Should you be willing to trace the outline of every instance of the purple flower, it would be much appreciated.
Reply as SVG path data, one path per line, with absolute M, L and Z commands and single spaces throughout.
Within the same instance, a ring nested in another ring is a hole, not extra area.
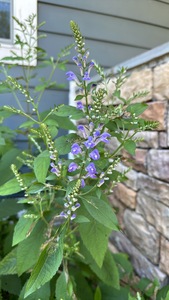
M 72 206 L 71 210 L 74 211 L 80 207 L 80 203 L 77 203 L 73 206 Z
M 95 149 L 89 154 L 90 158 L 92 158 L 94 160 L 98 160 L 100 157 L 99 151 L 96 149 Z
M 82 132 L 83 137 L 86 139 L 87 138 L 87 134 L 84 126 L 83 125 L 79 125 L 78 124 L 77 129 Z
M 101 179 L 97 185 L 99 187 L 104 184 L 104 179 Z
M 70 164 L 68 168 L 68 171 L 71 172 L 75 171 L 78 167 L 79 166 L 75 163 L 74 162 L 70 163 Z
M 77 103 L 77 107 L 76 105 L 77 109 L 82 110 L 83 110 L 84 106 L 81 101 L 78 101 Z
M 94 133 L 95 138 L 96 137 L 99 137 L 100 135 L 100 131 L 98 130 L 97 129 Z
M 63 210 L 60 214 L 61 217 L 68 218 L 68 216 Z
M 73 214 L 70 219 L 73 220 L 76 218 L 76 214 Z
M 112 136 L 108 133 L 105 132 L 101 134 L 99 138 L 99 141 L 101 141 L 105 143 L 109 143 L 109 140 L 106 139 Z
M 54 163 L 53 162 L 50 164 L 52 168 L 51 171 L 53 173 L 57 175 L 58 176 L 60 176 L 60 170 L 56 167 Z
M 71 148 L 71 153 L 75 155 L 79 154 L 80 152 L 81 154 L 81 149 L 79 145 L 76 143 L 74 143 Z
M 84 143 L 87 149 L 95 147 L 95 142 L 94 144 L 93 137 L 91 136 L 89 136 L 87 141 L 85 142 Z
M 96 168 L 94 164 L 95 163 L 90 163 L 85 169 L 88 173 L 87 172 L 86 177 L 96 178 L 96 175 L 95 174 L 97 173 Z
M 66 72 L 67 80 L 71 81 L 72 80 L 77 80 L 77 78 L 75 74 L 73 73 L 75 72 L 69 71 L 67 73 Z
M 81 179 L 81 186 L 82 188 L 85 187 L 85 180 L 83 179 Z
M 87 71 L 84 73 L 83 80 L 85 81 L 89 81 L 91 79 L 88 72 Z

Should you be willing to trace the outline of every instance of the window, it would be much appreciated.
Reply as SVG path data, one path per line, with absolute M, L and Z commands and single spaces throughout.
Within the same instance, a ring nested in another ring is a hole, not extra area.
M 14 44 L 14 38 L 17 33 L 17 27 L 16 22 L 14 26 L 12 16 L 16 16 L 19 20 L 24 21 L 29 15 L 34 14 L 37 16 L 37 0 L 0 0 L 0 58 L 11 55 L 11 50 L 13 50 L 19 54 L 17 47 Z M 37 64 L 34 60 L 33 65 Z

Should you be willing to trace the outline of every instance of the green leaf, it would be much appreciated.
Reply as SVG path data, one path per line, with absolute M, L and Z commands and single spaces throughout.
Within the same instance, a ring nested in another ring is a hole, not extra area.
M 68 105 L 65 105 L 61 106 L 57 109 L 59 110 L 54 113 L 54 114 L 58 116 L 65 117 L 67 116 L 68 117 L 71 119 L 79 119 L 84 117 L 84 113 L 80 110 L 79 111 L 76 107 Z
M 99 286 L 98 285 L 95 291 L 94 298 L 94 300 L 102 300 L 102 298 L 101 291 Z
M 21 152 L 22 151 L 15 148 L 13 148 L 8 151 L 1 157 L 0 166 L 0 174 L 3 174 L 0 179 L 0 185 L 4 184 L 6 182 L 12 178 L 13 177 L 13 173 L 10 167 L 12 165 L 10 164 L 15 164 L 17 168 L 20 168 L 22 164 L 17 158 Z
M 118 230 L 117 225 L 118 227 L 118 222 L 115 214 L 113 211 L 112 207 L 101 199 L 91 196 L 90 197 L 86 197 L 84 201 L 83 199 L 83 203 L 87 210 L 94 219 L 101 224 L 110 229 L 114 230 Z
M 56 116 L 56 120 L 58 124 L 59 128 L 65 129 L 68 130 L 76 130 L 76 127 L 68 117 L 64 117 Z
M 84 300 L 93 300 L 93 294 L 92 287 L 90 281 L 87 281 L 84 275 L 82 270 L 76 269 L 76 271 L 75 268 L 70 270 L 70 276 L 72 279 L 72 281 L 76 283 L 75 292 L 77 299 Z M 73 298 L 72 296 L 71 300 Z
M 1 282 L 2 290 L 6 291 L 11 294 L 19 296 L 21 288 L 21 282 L 20 278 L 17 277 L 19 276 L 13 275 L 6 275 L 1 278 Z
M 71 150 L 71 144 L 68 140 L 67 136 L 62 136 L 60 137 L 55 139 L 54 144 L 55 142 L 55 146 L 60 155 L 64 155 L 69 153 Z
M 45 189 L 45 185 L 44 185 L 40 183 L 36 182 L 34 183 L 29 187 L 27 191 L 29 192 L 27 193 L 34 194 L 38 193 L 44 190 Z
M 128 287 L 126 288 L 121 287 L 119 291 L 118 289 L 105 285 L 106 284 L 101 284 L 100 286 L 102 295 L 102 299 L 107 300 L 129 300 L 128 295 L 129 297 L 129 289 Z
M 83 223 L 79 224 L 79 229 L 82 240 L 85 246 L 92 256 L 100 268 L 102 266 L 105 254 L 107 249 L 108 243 L 108 238 L 111 231 L 111 230 L 105 227 L 93 219 L 91 222 L 87 223 Z
M 147 109 L 148 105 L 145 103 L 133 103 L 135 104 L 131 104 L 126 108 L 126 112 L 127 111 L 131 113 L 136 115 L 134 116 L 139 116 L 141 114 Z
M 75 99 L 75 101 L 76 101 L 80 100 L 84 98 L 84 95 L 77 95 Z
M 70 296 L 68 294 L 68 283 L 66 281 L 66 276 L 64 272 L 62 272 L 58 279 L 57 278 L 55 293 L 56 300 L 60 300 L 62 299 L 67 300 L 71 300 Z
M 0 261 L 0 275 L 8 275 L 17 274 L 16 263 L 16 248 L 15 248 L 3 258 L 4 259 Z
M 21 188 L 17 180 L 15 179 L 17 178 L 14 178 L 10 180 L 1 186 L 0 187 L 0 196 L 4 196 L 14 194 L 19 192 L 20 190 L 21 192 Z
M 19 204 L 17 203 L 18 199 L 13 198 L 7 199 L 8 198 L 0 200 L 0 220 L 2 220 L 4 218 L 14 215 L 23 209 L 24 209 L 24 206 L 21 204 Z
M 29 235 L 33 229 L 37 221 L 37 218 L 36 220 L 33 218 L 25 218 L 24 214 L 23 216 L 20 217 L 16 225 L 14 230 L 13 241 L 13 246 L 17 244 L 29 236 Z
M 26 297 L 34 292 L 42 286 L 51 279 L 53 278 L 53 277 L 56 273 L 62 261 L 63 257 L 63 236 L 60 236 L 60 238 L 57 246 L 51 243 L 46 246 L 42 252 L 37 263 L 33 269 L 33 270 L 29 279 L 26 286 L 25 297 Z
M 167 285 L 163 287 L 158 291 L 157 295 L 156 300 L 164 300 L 162 299 L 167 300 L 169 299 L 169 285 Z
M 34 161 L 34 170 L 36 177 L 38 181 L 38 182 L 45 183 L 46 178 L 49 167 L 50 161 L 50 156 L 48 151 L 46 150 L 44 151 L 37 156 Z
M 135 155 L 136 143 L 134 141 L 130 140 L 129 140 L 125 142 L 124 145 L 124 149 L 128 151 L 131 155 Z
M 25 293 L 26 283 L 24 286 L 21 292 L 19 299 L 20 300 L 26 299 L 27 300 L 46 300 L 50 299 L 50 293 L 51 295 L 50 286 L 50 282 L 47 282 L 47 283 L 33 293 L 27 297 L 25 299 L 24 295 Z
M 18 244 L 17 249 L 17 271 L 19 276 L 32 267 L 37 261 L 39 257 L 40 252 L 40 248 L 42 244 L 45 240 L 44 232 L 46 228 L 46 227 L 45 223 L 41 220 L 39 220 L 37 224 L 35 226 L 29 237 Z
M 81 249 L 82 254 L 85 258 L 85 263 L 87 263 L 92 271 L 94 272 L 101 281 L 107 285 L 114 287 L 114 288 L 119 289 L 120 285 L 119 284 L 120 281 L 119 276 L 119 272 L 117 266 L 115 262 L 112 254 L 109 249 L 107 249 L 102 266 L 98 266 L 98 265 L 95 260 L 91 255 L 86 248 L 82 246 Z

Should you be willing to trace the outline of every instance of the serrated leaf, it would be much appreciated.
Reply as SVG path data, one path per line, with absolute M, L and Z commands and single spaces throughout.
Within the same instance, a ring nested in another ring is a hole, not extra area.
M 65 129 L 68 130 L 76 130 L 76 127 L 71 121 L 68 117 L 64 117 L 56 116 L 56 120 L 58 124 L 59 128 Z
M 102 266 L 105 254 L 107 249 L 108 243 L 108 237 L 111 231 L 107 228 L 102 225 L 94 220 L 94 218 L 91 222 L 87 223 L 83 223 L 79 224 L 79 231 L 83 242 L 85 246 L 92 256 L 100 268 Z
M 115 262 L 113 257 L 109 250 L 107 250 L 104 258 L 103 265 L 100 267 L 98 266 L 93 258 L 90 254 L 86 252 L 87 256 L 85 256 L 90 267 L 95 274 L 100 278 L 102 282 L 117 289 L 119 289 L 119 274 L 118 269 Z
M 68 154 L 71 150 L 71 144 L 68 140 L 67 136 L 62 136 L 57 138 L 56 138 L 54 142 L 55 145 L 59 154 L 63 155 Z
M 33 293 L 27 297 L 25 298 L 24 298 L 26 283 L 24 286 L 21 292 L 19 299 L 20 300 L 26 299 L 27 300 L 46 300 L 50 299 L 50 293 L 51 295 L 50 286 L 50 282 L 47 282 L 47 283 Z
M 136 115 L 134 116 L 139 116 L 141 114 L 147 109 L 148 105 L 145 103 L 133 103 L 135 104 L 131 104 L 126 108 L 126 112 L 127 111 L 131 113 Z
M 58 116 L 65 117 L 67 116 L 71 118 L 72 120 L 75 114 L 76 117 L 79 113 L 82 117 L 83 113 L 76 108 L 76 107 L 68 105 L 64 105 L 60 107 L 59 106 L 58 111 L 57 110 L 54 114 Z
M 18 244 L 17 249 L 17 271 L 19 276 L 32 267 L 37 261 L 39 257 L 40 252 L 40 248 L 42 244 L 45 240 L 44 232 L 46 228 L 46 227 L 45 223 L 41 220 L 39 220 L 37 224 L 35 226 L 29 237 Z
M 17 158 L 21 152 L 22 151 L 15 148 L 11 148 L 13 149 L 9 149 L 1 158 L 0 165 L 0 174 L 3 174 L 0 179 L 0 185 L 4 184 L 6 182 L 12 178 L 13 177 L 13 173 L 10 167 L 12 165 L 10 164 L 15 164 L 17 168 L 19 168 L 23 165 L 22 164 Z
M 21 288 L 21 282 L 20 278 L 17 277 L 19 276 L 13 275 L 6 275 L 1 278 L 1 284 L 2 290 L 6 291 L 11 294 L 19 296 Z
M 125 142 L 124 145 L 124 149 L 128 151 L 131 155 L 135 155 L 136 145 L 136 143 L 134 141 L 130 140 L 129 140 Z
M 16 248 L 15 248 L 3 258 L 4 259 L 0 261 L 0 275 L 8 275 L 17 274 L 16 263 Z
M 14 215 L 18 212 L 22 210 L 23 208 L 24 210 L 24 206 L 21 204 L 19 204 L 17 203 L 18 199 L 12 198 L 8 199 L 7 197 L 6 199 L 2 199 L 0 202 L 0 220 L 2 220 L 4 218 Z
M 13 194 L 17 193 L 21 191 L 21 188 L 17 180 L 15 179 L 17 178 L 14 178 L 10 180 L 1 186 L 0 187 L 0 196 L 4 196 Z
M 21 216 L 16 225 L 14 230 L 13 241 L 13 246 L 17 244 L 23 240 L 28 237 L 28 236 L 31 232 L 33 229 L 35 225 L 38 220 L 36 218 L 36 220 L 32 218 L 26 218 L 23 216 L 25 215 Z
M 46 150 L 44 151 L 37 156 L 34 161 L 34 170 L 36 177 L 38 181 L 38 182 L 43 183 L 45 183 L 46 178 L 49 167 L 50 161 L 50 156 L 48 151 Z
M 82 201 L 87 210 L 94 219 L 101 224 L 110 229 L 114 230 L 118 230 L 117 225 L 118 227 L 118 223 L 117 218 L 110 205 L 109 205 L 104 201 L 103 200 L 96 197 L 90 196 L 91 197 L 86 197 L 86 199 Z
M 58 279 L 57 278 L 55 293 L 56 300 L 64 299 L 65 300 L 71 300 L 71 299 L 68 294 L 67 284 L 66 280 L 66 276 L 64 272 L 62 272 Z
M 42 252 L 37 263 L 33 269 L 33 270 L 29 279 L 28 280 L 26 287 L 25 296 L 26 297 L 34 292 L 42 286 L 51 279 L 53 278 L 53 277 L 56 273 L 62 261 L 63 257 L 63 236 L 61 236 L 59 240 L 59 242 L 57 246 L 51 243 L 46 246 Z

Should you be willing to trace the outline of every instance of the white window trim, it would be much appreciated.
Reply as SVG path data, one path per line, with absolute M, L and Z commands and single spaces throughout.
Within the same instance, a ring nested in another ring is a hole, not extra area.
M 24 21 L 29 15 L 34 14 L 36 15 L 36 23 L 37 21 L 37 0 L 14 0 L 13 3 L 13 15 L 21 21 Z M 11 56 L 11 50 L 15 51 L 19 56 L 20 54 L 20 52 L 18 48 L 12 43 L 6 43 L 2 42 L 1 44 L 0 42 L 0 59 L 2 59 L 4 57 Z M 15 22 L 14 25 L 13 32 L 13 36 L 14 38 L 16 34 L 18 34 L 17 28 L 17 24 Z M 36 59 L 30 64 L 35 66 L 37 63 Z M 8 61 L 7 63 L 13 63 L 12 61 Z M 19 62 L 17 62 L 18 64 L 22 64 Z M 16 64 L 16 62 L 17 61 L 13 62 Z M 19 35 L 21 36 L 20 32 Z

